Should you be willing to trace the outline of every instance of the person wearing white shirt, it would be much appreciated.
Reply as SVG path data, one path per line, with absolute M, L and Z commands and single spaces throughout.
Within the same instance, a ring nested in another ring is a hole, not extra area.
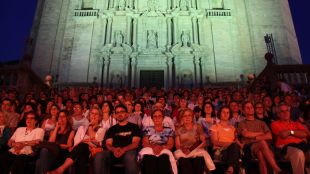
M 9 174 L 10 172 L 14 174 L 21 174 L 25 173 L 28 162 L 35 161 L 34 151 L 31 148 L 40 143 L 43 139 L 44 135 L 44 130 L 41 128 L 37 128 L 36 125 L 38 122 L 38 117 L 35 112 L 31 111 L 25 113 L 26 123 L 26 127 L 21 127 L 16 130 L 8 142 L 8 146 L 10 147 L 9 151 L 3 153 L 0 157 L 0 168 L 3 174 Z
M 68 157 L 62 165 L 55 170 L 47 173 L 52 174 L 61 174 L 65 172 L 70 166 L 74 165 L 75 171 L 76 174 L 83 174 L 87 173 L 87 169 L 85 164 L 88 162 L 90 154 L 91 155 L 96 155 L 93 152 L 102 150 L 102 146 L 101 148 L 102 143 L 105 133 L 106 129 L 105 131 L 101 126 L 102 113 L 100 109 L 96 108 L 92 108 L 91 110 L 90 108 L 90 122 L 88 126 L 80 126 L 76 133 L 75 137 L 74 138 L 74 145 Z

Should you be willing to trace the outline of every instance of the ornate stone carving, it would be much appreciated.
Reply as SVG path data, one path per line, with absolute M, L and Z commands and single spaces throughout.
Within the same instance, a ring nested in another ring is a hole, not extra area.
M 181 38 L 182 43 L 182 47 L 189 47 L 190 45 L 190 41 L 189 32 L 185 31 L 182 31 Z
M 153 30 L 148 30 L 147 33 L 147 48 L 158 48 L 158 37 L 157 32 L 156 32 Z
M 189 9 L 190 5 L 190 1 L 188 0 L 180 0 L 179 5 L 180 3 L 180 10 L 185 11 Z

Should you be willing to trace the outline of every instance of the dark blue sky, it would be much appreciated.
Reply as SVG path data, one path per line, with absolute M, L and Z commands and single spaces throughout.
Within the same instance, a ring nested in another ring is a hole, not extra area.
M 1 61 L 13 60 L 20 59 L 22 56 L 24 46 L 31 29 L 33 17 L 35 11 L 36 5 L 36 0 L 9 0 L 2 2 L 2 7 L 0 11 L 0 19 L 1 23 L 0 32 L 1 37 L 0 48 L 0 57 Z M 310 41 L 310 26 L 304 25 L 304 21 L 309 17 L 308 12 L 307 0 L 289 0 L 290 4 L 296 31 L 303 60 L 304 64 L 310 64 L 310 50 L 307 46 L 307 41 Z

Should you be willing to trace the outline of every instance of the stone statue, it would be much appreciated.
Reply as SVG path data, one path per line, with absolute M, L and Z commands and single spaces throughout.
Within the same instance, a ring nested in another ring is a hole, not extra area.
M 190 43 L 189 34 L 187 32 L 183 31 L 181 36 L 182 46 L 183 47 L 188 47 Z
M 126 5 L 126 1 L 124 0 L 119 0 L 118 3 L 118 9 L 120 10 L 124 10 Z
M 148 0 L 147 4 L 150 11 L 156 10 L 157 6 L 157 0 Z
M 180 9 L 183 10 L 188 10 L 189 6 L 189 2 L 190 4 L 189 0 L 180 0 Z
M 157 33 L 155 31 L 151 30 L 150 29 L 147 33 L 147 48 L 157 48 Z
M 122 46 L 121 45 L 123 42 L 123 36 L 122 31 L 115 31 L 115 41 L 116 47 Z

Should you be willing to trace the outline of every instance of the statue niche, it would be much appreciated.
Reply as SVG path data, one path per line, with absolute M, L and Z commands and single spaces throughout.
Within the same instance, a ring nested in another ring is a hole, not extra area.
M 185 31 L 183 31 L 181 35 L 181 43 L 182 41 L 181 47 L 190 47 L 190 40 L 189 33 Z
M 114 38 L 115 36 L 114 40 L 115 38 L 115 47 L 121 47 L 122 46 L 124 35 L 123 37 L 122 31 L 118 30 L 119 31 L 115 31 Z
M 117 9 L 120 10 L 125 10 L 126 4 L 126 0 L 118 0 L 118 2 Z
M 147 48 L 158 48 L 158 37 L 157 32 L 156 32 L 153 30 L 148 30 L 147 33 Z
M 180 0 L 179 4 L 180 10 L 185 11 L 189 9 L 190 4 L 189 0 Z

